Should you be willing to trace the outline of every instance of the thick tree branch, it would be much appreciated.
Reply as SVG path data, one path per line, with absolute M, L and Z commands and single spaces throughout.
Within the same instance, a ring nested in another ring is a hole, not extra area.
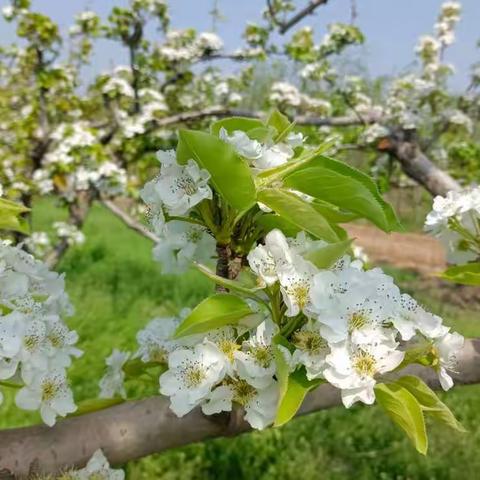
M 34 465 L 35 473 L 58 473 L 66 468 L 84 466 L 95 450 L 101 448 L 114 466 L 161 451 L 219 436 L 234 436 L 251 429 L 241 418 L 238 412 L 205 417 L 198 408 L 179 420 L 168 408 L 169 400 L 163 397 L 155 397 L 144 400 L 128 402 L 97 412 L 61 421 L 55 427 L 37 426 L 6 430 L 0 432 L 0 471 L 4 469 L 14 474 L 14 478 L 26 478 Z M 468 340 L 458 358 L 458 373 L 454 376 L 456 384 L 470 384 L 480 382 L 480 339 Z M 299 412 L 301 415 L 340 405 L 339 391 L 326 383 L 307 396 Z M 412 365 L 397 375 L 414 374 L 421 376 L 431 387 L 439 388 L 436 375 L 432 370 Z
M 266 114 L 260 111 L 254 111 L 222 107 L 224 106 L 213 106 L 201 110 L 185 112 L 158 119 L 152 122 L 148 130 L 150 132 L 160 128 L 170 127 L 170 126 L 191 121 L 200 120 L 211 117 L 216 117 L 220 118 L 232 116 L 240 116 L 252 118 L 260 118 Z M 363 115 L 361 120 L 355 115 L 350 115 L 334 117 L 319 117 L 302 115 L 294 118 L 297 124 L 301 125 L 318 126 L 337 126 L 339 127 L 361 125 L 365 123 L 373 123 L 379 120 L 378 115 L 373 113 Z
M 422 151 L 418 143 L 414 138 L 410 138 L 402 133 L 401 135 L 397 134 L 392 135 L 384 142 L 380 143 L 379 150 L 387 152 L 393 155 L 400 163 L 404 172 L 411 178 L 424 187 L 430 193 L 434 196 L 439 195 L 444 196 L 448 191 L 452 190 L 457 191 L 461 189 L 460 184 L 446 172 L 437 167 Z

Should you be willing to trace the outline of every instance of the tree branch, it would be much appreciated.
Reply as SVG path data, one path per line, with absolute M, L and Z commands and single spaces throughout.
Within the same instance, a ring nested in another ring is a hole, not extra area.
M 444 196 L 448 191 L 452 190 L 457 191 L 461 189 L 460 184 L 446 172 L 437 167 L 423 152 L 415 139 L 410 137 L 404 132 L 391 135 L 385 142 L 381 142 L 378 148 L 381 151 L 387 152 L 394 156 L 400 163 L 404 172 L 411 178 L 424 187 L 433 196 L 440 195 Z
M 82 190 L 84 191 L 79 191 L 74 203 L 69 205 L 69 218 L 68 222 L 79 229 L 81 229 L 87 217 L 94 198 L 94 192 L 90 190 Z M 61 238 L 60 240 L 50 253 L 46 256 L 45 263 L 51 268 L 55 267 L 69 248 L 69 244 L 66 238 Z
M 312 14 L 319 6 L 327 4 L 329 0 L 311 0 L 309 4 L 304 8 L 294 15 L 288 20 L 284 21 L 280 21 L 276 16 L 276 13 L 270 0 L 267 0 L 267 5 L 272 22 L 279 27 L 279 33 L 283 35 L 290 29 L 308 15 Z
M 129 228 L 133 230 L 156 243 L 157 243 L 161 240 L 145 226 L 132 217 L 115 203 L 112 199 L 102 198 L 101 203 L 107 208 L 116 216 L 126 224 Z
M 96 449 L 101 448 L 112 464 L 117 465 L 158 452 L 219 436 L 235 436 L 251 429 L 241 418 L 238 411 L 212 416 L 204 416 L 198 408 L 179 420 L 170 410 L 168 398 L 154 397 L 144 400 L 127 402 L 101 411 L 61 421 L 55 427 L 37 426 L 5 430 L 0 433 L 0 471 L 4 469 L 12 473 L 15 478 L 26 478 L 34 465 L 35 473 L 54 474 L 71 467 L 83 467 Z M 470 384 L 480 382 L 480 339 L 467 340 L 458 358 L 458 373 L 453 375 L 457 384 Z M 298 414 L 302 415 L 340 405 L 340 392 L 329 384 L 324 384 L 307 396 Z M 399 372 L 398 376 L 409 374 L 418 375 L 434 388 L 439 388 L 436 374 L 430 369 L 416 365 Z

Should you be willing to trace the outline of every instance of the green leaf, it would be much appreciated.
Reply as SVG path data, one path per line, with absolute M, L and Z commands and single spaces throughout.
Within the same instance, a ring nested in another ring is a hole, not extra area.
M 23 205 L 4 199 L 0 198 L 0 230 L 10 230 L 17 231 L 23 233 L 28 233 L 29 229 L 28 225 L 26 221 L 20 217 L 21 214 L 29 211 L 30 209 L 23 206 Z
M 320 155 L 313 158 L 303 167 L 288 175 L 283 179 L 284 186 L 306 193 L 314 197 L 363 216 L 385 231 L 390 231 L 401 228 L 397 218 L 392 208 L 381 196 L 374 181 L 367 175 L 343 163 L 324 156 Z
M 238 324 L 240 320 L 254 313 L 246 302 L 237 296 L 225 293 L 226 294 L 216 294 L 204 300 L 198 305 L 192 311 L 177 328 L 173 338 L 178 338 L 189 335 L 203 333 L 219 327 Z
M 337 207 L 324 201 L 314 199 L 311 204 L 328 220 L 332 223 L 347 223 L 357 219 L 361 216 L 358 214 L 344 210 L 340 209 Z
M 264 232 L 267 233 L 274 229 L 279 229 L 288 237 L 294 237 L 302 230 L 295 225 L 279 215 L 272 213 L 270 214 L 266 214 L 261 216 L 257 221 L 258 224 L 263 227 Z
M 440 275 L 441 278 L 448 280 L 455 283 L 466 285 L 472 285 L 476 286 L 480 285 L 480 262 L 476 263 L 468 263 L 470 264 L 452 266 Z
M 272 127 L 276 129 L 277 133 L 280 136 L 284 132 L 291 128 L 293 125 L 286 116 L 281 113 L 277 110 L 273 110 L 269 116 L 266 122 L 267 125 Z
M 282 346 L 290 350 L 290 346 L 288 341 L 284 337 L 277 333 L 273 339 L 272 346 L 273 344 L 273 350 L 276 366 L 276 375 L 279 387 L 279 400 L 280 402 L 287 390 L 288 386 L 288 380 L 290 368 L 281 349 L 277 346 Z
M 321 269 L 326 269 L 330 267 L 340 258 L 347 252 L 350 247 L 353 240 L 349 239 L 344 241 L 330 244 L 323 247 L 314 251 L 307 253 L 304 257 L 305 259 L 310 261 L 316 266 Z
M 255 204 L 255 187 L 252 175 L 249 167 L 236 153 L 232 147 L 215 136 L 202 132 L 182 129 L 179 133 L 179 142 L 177 148 L 177 159 L 182 163 L 186 163 L 189 159 L 193 159 L 211 174 L 211 182 L 219 194 L 235 209 L 244 210 Z
M 378 404 L 382 407 L 390 418 L 401 428 L 405 431 L 419 453 L 425 455 L 428 448 L 428 440 L 426 432 L 425 422 L 421 406 L 415 397 L 405 388 L 394 383 L 387 384 L 377 384 L 375 387 L 375 393 Z
M 245 296 L 253 299 L 260 300 L 257 293 L 260 288 L 250 288 L 239 283 L 241 282 L 223 278 L 217 275 L 205 266 L 194 262 L 194 266 L 203 274 L 208 278 L 213 281 L 218 285 L 222 286 L 232 291 Z
M 324 153 L 331 148 L 334 144 L 338 142 L 339 135 L 336 135 L 329 137 L 320 145 L 314 149 L 306 149 L 299 157 L 292 159 L 286 163 L 274 168 L 264 170 L 257 175 L 258 179 L 262 180 L 264 184 L 269 184 L 303 167 L 315 157 Z
M 265 128 L 265 126 L 261 120 L 253 118 L 245 117 L 231 117 L 222 119 L 211 124 L 210 130 L 213 135 L 218 136 L 221 128 L 223 128 L 230 134 L 237 130 L 240 130 L 246 132 L 259 128 Z
M 330 224 L 313 206 L 296 195 L 286 190 L 269 188 L 258 192 L 258 200 L 263 203 L 289 222 L 316 237 L 332 243 L 338 242 L 339 237 Z
M 429 415 L 435 419 L 457 431 L 466 432 L 466 430 L 456 418 L 449 408 L 440 400 L 434 391 L 419 378 L 414 376 L 404 376 L 396 381 L 395 383 L 407 389 L 417 399 L 426 415 Z
M 322 379 L 308 380 L 306 376 L 306 372 L 304 368 L 292 372 L 288 377 L 287 384 L 284 394 L 280 399 L 274 426 L 280 426 L 285 424 L 295 416 L 302 404 L 307 393 L 324 382 Z
M 112 398 L 102 398 L 90 399 L 79 402 L 77 410 L 66 416 L 68 417 L 78 416 L 108 408 L 125 402 L 125 399 L 118 397 Z

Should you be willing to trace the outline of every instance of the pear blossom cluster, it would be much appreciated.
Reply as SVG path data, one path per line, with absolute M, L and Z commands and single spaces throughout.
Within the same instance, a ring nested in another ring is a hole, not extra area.
M 175 150 L 157 152 L 157 156 L 161 166 L 159 175 L 154 179 L 146 183 L 140 194 L 148 208 L 152 227 L 159 240 L 153 250 L 154 258 L 162 264 L 165 273 L 180 273 L 186 270 L 194 259 L 198 261 L 205 261 L 213 256 L 215 248 L 215 241 L 206 228 L 201 224 L 189 221 L 189 216 L 203 200 L 212 198 L 212 191 L 208 183 L 210 176 L 206 170 L 200 168 L 192 158 L 184 165 L 178 164 Z
M 73 358 L 79 357 L 82 353 L 75 345 L 78 338 L 77 333 L 69 329 L 62 319 L 71 315 L 73 310 L 64 288 L 64 280 L 63 276 L 49 270 L 45 265 L 17 247 L 0 243 L 0 379 L 17 387 L 15 401 L 18 407 L 27 410 L 39 410 L 42 420 L 48 425 L 54 425 L 57 416 L 64 416 L 76 410 L 72 394 L 67 381 L 66 370 L 70 365 Z
M 480 187 L 472 187 L 459 192 L 453 191 L 448 192 L 445 197 L 439 196 L 434 198 L 432 210 L 426 217 L 424 229 L 439 239 L 446 248 L 448 262 L 456 264 L 463 264 L 480 259 Z
M 279 331 L 269 318 L 264 318 L 263 313 L 254 313 L 239 326 L 221 328 L 212 330 L 205 335 L 196 334 L 173 340 L 175 331 L 185 317 L 191 312 L 184 308 L 178 317 L 168 317 L 156 318 L 137 334 L 138 349 L 133 356 L 146 363 L 155 363 L 167 365 L 167 370 L 159 377 L 160 393 L 170 397 L 172 410 L 177 416 L 182 417 L 196 407 L 201 406 L 203 412 L 208 415 L 225 411 L 231 411 L 234 404 L 241 405 L 245 411 L 245 420 L 257 429 L 263 429 L 272 423 L 275 416 L 278 399 L 278 384 L 274 377 L 275 366 L 272 342 L 274 334 Z M 107 372 L 100 382 L 101 397 L 110 398 L 117 396 L 125 397 L 124 374 L 123 367 L 130 356 L 129 352 L 122 352 L 115 350 L 107 360 Z M 248 332 L 248 339 L 242 339 Z
M 304 365 L 309 379 L 322 378 L 341 390 L 343 403 L 348 408 L 357 400 L 369 404 L 374 402 L 374 388 L 377 377 L 396 369 L 404 359 L 405 351 L 404 342 L 426 344 L 439 351 L 445 346 L 448 351 L 445 355 L 438 353 L 438 375 L 443 387 L 448 390 L 452 383 L 448 371 L 452 369 L 456 352 L 461 348 L 463 341 L 458 334 L 451 334 L 448 328 L 442 325 L 441 318 L 427 312 L 410 297 L 400 292 L 391 278 L 378 269 L 364 270 L 362 262 L 345 256 L 330 269 L 321 271 L 305 258 L 310 250 L 318 245 L 301 238 L 293 242 L 285 237 L 279 230 L 274 230 L 265 237 L 265 245 L 259 245 L 249 255 L 249 265 L 266 286 L 279 284 L 288 317 L 304 316 L 301 328 L 293 333 L 292 342 L 295 347 L 292 356 L 292 368 Z
M 402 294 L 391 278 L 378 268 L 366 269 L 362 261 L 345 255 L 329 268 L 318 268 L 310 259 L 312 253 L 326 246 L 326 242 L 311 239 L 302 231 L 294 238 L 286 237 L 278 228 L 265 235 L 264 241 L 253 247 L 247 257 L 249 268 L 257 278 L 257 289 L 266 300 L 279 295 L 280 310 L 265 308 L 265 304 L 250 301 L 253 313 L 238 324 L 213 329 L 204 334 L 195 334 L 176 338 L 175 333 L 190 311 L 183 311 L 179 317 L 154 318 L 136 337 L 140 348 L 132 355 L 148 365 L 151 361 L 165 366 L 166 370 L 159 377 L 160 393 L 169 397 L 171 410 L 180 418 L 198 406 L 207 415 L 231 411 L 234 405 L 243 407 L 246 421 L 254 428 L 263 429 L 275 420 L 279 401 L 278 364 L 275 358 L 275 349 L 281 353 L 290 372 L 303 371 L 309 381 L 327 382 L 340 390 L 344 405 L 348 408 L 356 402 L 371 404 L 375 401 L 374 385 L 388 374 L 403 366 L 409 349 L 420 352 L 436 371 L 442 387 L 447 391 L 453 384 L 451 374 L 456 368 L 456 358 L 463 345 L 463 337 L 444 326 L 441 318 L 428 312 L 407 294 Z M 110 389 L 107 396 L 124 395 L 124 365 L 130 354 L 115 351 L 107 361 L 108 370 L 100 385 L 104 394 L 106 384 Z M 280 335 L 285 339 L 280 345 L 276 340 Z
M 269 98 L 272 104 L 286 108 L 293 107 L 302 109 L 308 111 L 314 112 L 322 116 L 328 116 L 331 111 L 331 105 L 329 101 L 324 99 L 309 96 L 309 95 L 301 93 L 296 86 L 286 82 L 276 82 L 272 84 L 270 96 Z
M 197 35 L 191 30 L 170 30 L 167 34 L 164 43 L 158 46 L 158 52 L 161 58 L 168 62 L 190 62 L 195 59 L 214 54 L 223 49 L 223 42 L 219 36 L 212 32 L 203 32 Z

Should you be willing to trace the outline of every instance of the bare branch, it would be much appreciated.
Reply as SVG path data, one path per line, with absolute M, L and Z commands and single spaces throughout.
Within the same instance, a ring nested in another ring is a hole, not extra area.
M 156 243 L 158 243 L 160 239 L 152 232 L 145 226 L 132 217 L 120 207 L 111 199 L 104 198 L 100 201 L 102 201 L 103 205 L 107 208 L 116 216 L 126 224 L 129 228 L 133 230 Z
M 433 196 L 440 195 L 444 196 L 448 191 L 452 190 L 457 191 L 461 189 L 460 184 L 446 172 L 437 167 L 423 152 L 415 139 L 405 136 L 405 131 L 398 134 L 393 134 L 384 142 L 380 142 L 378 149 L 385 152 L 392 154 L 400 163 L 404 172 L 411 178 L 424 187 Z
M 221 118 L 231 116 L 240 116 L 252 118 L 262 118 L 265 113 L 258 111 L 253 111 L 230 108 L 219 106 L 214 106 L 201 110 L 185 112 L 155 120 L 147 131 L 152 131 L 158 128 L 169 127 L 173 125 L 213 117 L 217 117 Z M 295 122 L 300 125 L 321 126 L 348 126 L 361 125 L 365 123 L 373 123 L 379 120 L 378 115 L 373 114 L 364 114 L 361 120 L 356 116 L 351 115 L 334 117 L 318 117 L 302 115 L 294 118 Z
M 69 217 L 68 222 L 81 230 L 88 214 L 94 198 L 94 192 L 90 190 L 84 190 L 78 192 L 77 196 L 74 202 L 69 205 Z M 50 253 L 46 256 L 45 263 L 51 268 L 55 267 L 69 248 L 69 244 L 66 238 L 61 238 L 60 240 Z
M 71 467 L 83 467 L 96 449 L 101 448 L 114 466 L 158 452 L 215 437 L 238 435 L 251 429 L 241 418 L 240 411 L 204 417 L 199 408 L 182 418 L 177 418 L 168 407 L 169 400 L 160 396 L 144 400 L 129 402 L 100 411 L 62 421 L 52 428 L 45 426 L 36 426 L 5 430 L 0 433 L 0 468 L 12 473 L 17 478 L 26 478 L 33 464 L 36 472 L 54 474 Z M 480 339 L 468 340 L 458 358 L 458 373 L 453 376 L 457 384 L 470 384 L 480 382 Z M 307 396 L 298 414 L 302 415 L 340 405 L 340 391 L 325 383 Z M 434 388 L 439 388 L 437 377 L 433 370 L 416 365 L 409 367 L 396 375 L 413 374 L 418 375 Z
M 308 15 L 312 14 L 319 6 L 327 4 L 329 0 L 311 0 L 309 4 L 304 8 L 297 13 L 288 20 L 280 24 L 279 29 L 279 33 L 283 35 L 290 29 Z M 278 24 L 278 20 L 276 23 Z

